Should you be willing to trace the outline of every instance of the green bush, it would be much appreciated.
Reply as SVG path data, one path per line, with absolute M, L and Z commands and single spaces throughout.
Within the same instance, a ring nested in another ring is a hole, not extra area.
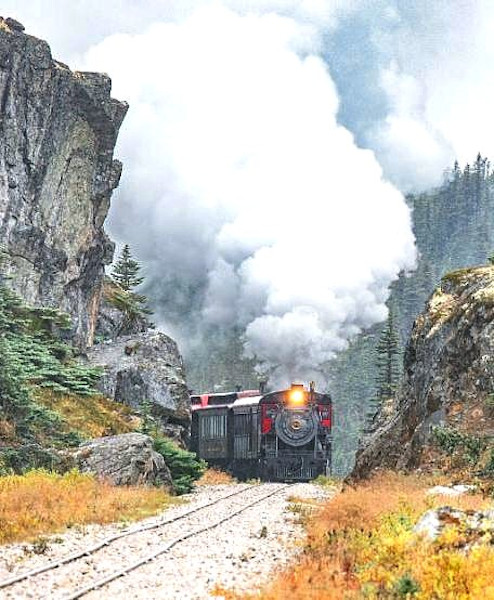
M 200 478 L 206 468 L 206 463 L 198 459 L 196 454 L 180 448 L 173 442 L 169 439 L 162 437 L 156 437 L 154 441 L 154 449 L 163 456 L 166 464 L 170 470 L 175 491 L 179 495 L 187 493 L 191 491 L 194 481 Z
M 95 385 L 101 374 L 101 370 L 93 367 L 86 367 L 76 361 L 76 350 L 62 339 L 65 331 L 69 328 L 68 316 L 54 309 L 27 306 L 10 290 L 4 285 L 0 284 L 0 301 L 3 312 L 2 333 L 4 344 L 3 352 L 16 372 L 18 377 L 26 383 L 50 389 L 56 392 L 89 395 L 96 393 Z
M 396 596 L 399 598 L 408 598 L 416 594 L 421 590 L 418 584 L 409 574 L 405 574 L 396 582 L 395 589 Z
M 45 448 L 36 443 L 31 443 L 15 447 L 4 447 L 0 453 L 0 476 L 14 473 L 21 474 L 29 470 L 36 469 L 45 469 L 49 471 L 56 471 L 63 470 L 64 462 L 62 458 L 51 449 Z
M 93 392 L 92 386 L 99 375 L 99 371 L 85 368 L 75 362 L 75 350 L 62 340 L 62 332 L 68 328 L 68 317 L 52 308 L 29 307 L 13 292 L 7 287 L 5 278 L 0 274 L 0 418 L 11 428 L 12 433 L 2 440 L 0 448 L 0 472 L 19 472 L 40 466 L 54 468 L 59 460 L 55 452 L 44 447 L 63 447 L 76 444 L 81 440 L 75 432 L 64 433 L 63 420 L 57 413 L 37 403 L 33 393 L 36 387 L 49 387 L 55 391 L 88 394 Z
M 477 462 L 482 452 L 487 447 L 487 440 L 482 437 L 462 433 L 455 429 L 450 427 L 441 427 L 437 426 L 432 428 L 432 439 L 438 446 L 449 455 L 458 454 L 462 455 L 471 465 Z

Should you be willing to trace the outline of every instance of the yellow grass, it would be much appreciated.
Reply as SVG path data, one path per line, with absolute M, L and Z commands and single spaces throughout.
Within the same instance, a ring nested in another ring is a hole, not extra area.
M 44 389 L 36 394 L 36 401 L 59 414 L 63 417 L 67 430 L 75 430 L 88 438 L 92 438 L 131 432 L 136 430 L 140 424 L 140 419 L 133 415 L 130 408 L 99 395 L 91 396 L 60 395 Z
M 200 479 L 196 483 L 196 485 L 215 485 L 230 484 L 235 483 L 236 480 L 228 473 L 214 468 L 208 468 L 204 473 Z
M 17 475 L 0 477 L 0 543 L 32 540 L 42 534 L 58 532 L 75 525 L 82 525 L 92 523 L 107 523 L 122 520 L 134 520 L 155 514 L 173 501 L 162 489 L 141 487 L 117 487 L 95 480 L 92 476 L 73 471 L 62 475 L 35 470 L 21 476 Z
M 484 509 L 489 503 L 480 495 L 465 495 L 457 498 L 433 497 L 424 494 L 433 481 L 417 477 L 386 473 L 353 487 L 349 486 L 308 519 L 305 551 L 297 563 L 275 577 L 270 585 L 256 594 L 243 597 L 270 600 L 334 600 L 411 598 L 418 600 L 455 600 L 494 599 L 494 548 L 487 544 L 465 552 L 461 531 L 449 529 L 435 542 L 431 543 L 413 532 L 413 527 L 420 515 L 430 508 L 445 505 L 466 509 Z M 240 596 L 217 589 L 217 595 L 231 599 Z M 406 592 L 408 584 L 416 588 L 413 594 Z

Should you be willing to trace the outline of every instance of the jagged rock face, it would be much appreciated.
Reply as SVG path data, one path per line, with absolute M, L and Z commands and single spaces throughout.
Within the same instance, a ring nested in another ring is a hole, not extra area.
M 118 184 L 122 165 L 112 158 L 119 128 L 127 110 L 127 105 L 110 98 L 111 80 L 104 74 L 72 72 L 67 66 L 52 59 L 50 49 L 46 42 L 24 34 L 22 26 L 13 20 L 0 18 L 0 242 L 10 257 L 9 265 L 13 286 L 29 303 L 59 307 L 72 316 L 74 340 L 82 346 L 91 345 L 97 316 L 105 264 L 112 261 L 114 247 L 103 231 L 103 223 L 108 211 L 112 191 Z
M 153 440 L 147 435 L 136 433 L 129 433 L 120 435 L 97 438 L 83 444 L 79 448 L 73 455 L 76 464 L 81 471 L 92 473 L 109 481 L 116 485 L 135 485 L 139 484 L 162 485 L 172 488 L 172 478 L 169 470 L 162 455 L 153 450 Z
M 405 356 L 405 371 L 404 382 L 389 420 L 366 440 L 358 454 L 353 476 L 358 477 L 367 475 L 374 468 L 412 468 L 427 465 L 431 426 L 440 424 L 449 426 L 466 433 L 482 436 L 494 435 L 494 418 L 491 401 L 494 390 L 494 267 L 489 266 L 454 272 L 443 278 L 441 285 L 430 298 L 425 310 L 416 320 Z
M 186 438 L 190 421 L 190 398 L 185 381 L 183 362 L 176 343 L 163 333 L 152 330 L 132 336 L 125 336 L 112 341 L 95 345 L 87 351 L 87 359 L 91 365 L 103 367 L 104 373 L 99 384 L 100 391 L 106 396 L 142 412 L 148 404 L 152 416 L 158 421 L 164 431 L 174 437 Z

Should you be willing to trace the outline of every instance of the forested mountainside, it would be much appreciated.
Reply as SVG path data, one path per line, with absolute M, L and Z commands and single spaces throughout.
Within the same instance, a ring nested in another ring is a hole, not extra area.
M 485 264 L 494 249 L 494 173 L 488 160 L 479 154 L 472 165 L 468 164 L 462 169 L 456 162 L 453 169 L 444 173 L 444 182 L 439 188 L 415 195 L 409 195 L 407 199 L 413 213 L 413 227 L 417 242 L 418 255 L 417 268 L 413 273 L 403 275 L 394 283 L 388 304 L 394 316 L 394 326 L 399 337 L 398 354 L 400 368 L 404 349 L 414 321 L 423 309 L 426 301 L 443 276 L 450 271 L 474 265 Z M 370 415 L 375 409 L 379 375 L 377 346 L 385 324 L 362 334 L 352 342 L 350 349 L 340 355 L 331 367 L 332 379 L 331 387 L 336 405 L 337 430 L 335 436 L 335 462 L 337 471 L 345 473 L 351 466 L 360 433 L 366 426 Z

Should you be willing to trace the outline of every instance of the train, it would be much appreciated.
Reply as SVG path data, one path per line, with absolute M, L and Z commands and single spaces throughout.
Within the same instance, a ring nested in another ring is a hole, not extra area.
M 249 390 L 226 393 L 191 395 L 192 420 L 191 433 L 191 449 L 210 465 L 227 471 L 240 480 L 259 479 L 266 481 L 309 481 L 320 475 L 329 476 L 331 471 L 332 426 L 333 422 L 332 401 L 330 394 L 317 392 L 312 382 L 307 390 L 303 384 L 293 383 L 290 388 L 266 393 L 258 390 Z

